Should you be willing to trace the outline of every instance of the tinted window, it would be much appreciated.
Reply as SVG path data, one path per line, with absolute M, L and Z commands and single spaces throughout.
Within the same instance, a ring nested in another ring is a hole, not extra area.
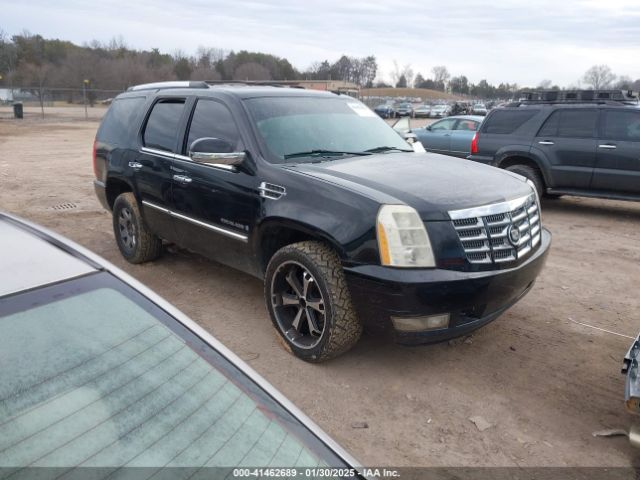
M 455 119 L 447 119 L 435 123 L 431 125 L 431 131 L 448 130 L 452 130 L 453 126 L 456 121 Z
M 235 151 L 242 150 L 238 130 L 231 113 L 225 106 L 215 101 L 201 99 L 197 102 L 190 125 L 188 139 L 186 144 L 188 152 L 190 146 L 195 140 L 206 137 L 212 137 L 227 141 L 234 146 Z
M 557 136 L 558 128 L 560 120 L 560 115 L 561 111 L 556 109 L 549 117 L 545 122 L 538 134 L 538 136 L 545 136 L 552 137 Z
M 604 138 L 611 140 L 634 141 L 640 141 L 640 112 L 624 111 L 623 110 L 615 111 L 610 110 L 604 112 L 604 129 L 603 134 Z
M 178 127 L 184 106 L 184 99 L 169 99 L 160 101 L 155 104 L 146 124 L 143 139 L 145 146 L 152 148 L 169 151 L 174 151 L 177 139 Z
M 582 110 L 560 110 L 560 118 L 557 135 L 561 137 L 584 138 L 591 138 L 595 136 L 595 131 L 597 122 L 598 114 L 597 110 Z
M 145 97 L 134 97 L 132 98 L 124 98 L 114 100 L 103 120 L 97 136 L 101 141 L 117 145 L 123 145 L 128 136 L 131 131 L 135 127 L 134 123 L 138 115 L 145 100 Z
M 16 467 L 28 466 L 133 467 L 188 467 L 249 465 L 255 467 L 273 465 L 288 466 L 340 465 L 339 460 L 300 423 L 233 365 L 158 307 L 105 273 L 5 298 L 0 303 L 0 340 L 0 465 Z M 96 472 L 88 470 L 75 472 L 75 478 L 85 478 Z M 161 472 L 160 478 L 176 478 L 175 471 Z M 119 472 L 118 477 L 127 477 L 127 472 Z
M 538 113 L 540 110 L 522 109 L 506 109 L 502 110 L 495 110 L 485 122 L 483 133 L 505 134 L 509 134 L 515 131 Z

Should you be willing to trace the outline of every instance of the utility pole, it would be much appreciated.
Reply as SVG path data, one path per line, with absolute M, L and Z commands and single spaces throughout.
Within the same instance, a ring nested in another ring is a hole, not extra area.
M 87 94 L 86 90 L 88 83 L 89 85 L 89 81 L 90 80 L 86 79 L 83 82 L 83 99 L 85 114 L 85 120 L 88 120 L 87 101 Z

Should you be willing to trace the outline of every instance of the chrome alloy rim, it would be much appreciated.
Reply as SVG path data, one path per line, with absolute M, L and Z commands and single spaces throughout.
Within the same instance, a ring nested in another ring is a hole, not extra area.
M 288 261 L 280 264 L 273 276 L 271 284 L 271 298 L 272 306 L 276 320 L 280 329 L 289 341 L 300 348 L 309 349 L 315 347 L 321 340 L 325 330 L 326 322 L 325 300 L 320 289 L 317 281 L 307 268 L 295 261 Z
M 118 218 L 118 227 L 120 239 L 127 251 L 132 251 L 135 247 L 137 242 L 135 225 L 132 218 L 132 213 L 128 207 L 125 207 L 120 210 Z

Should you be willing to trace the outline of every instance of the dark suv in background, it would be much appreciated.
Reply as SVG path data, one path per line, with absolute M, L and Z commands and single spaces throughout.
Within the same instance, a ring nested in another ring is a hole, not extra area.
M 550 234 L 542 227 L 538 201 L 533 188 L 523 177 L 460 159 L 417 152 L 370 109 L 352 97 L 302 89 L 239 85 L 209 85 L 203 82 L 153 84 L 134 87 L 114 100 L 98 131 L 94 148 L 95 189 L 99 199 L 113 214 L 114 235 L 123 257 L 135 264 L 159 257 L 164 239 L 265 280 L 265 302 L 274 325 L 289 350 L 307 361 L 320 361 L 347 351 L 358 339 L 364 326 L 375 332 L 388 333 L 401 343 L 430 343 L 465 334 L 496 318 L 531 289 L 548 253 Z
M 637 99 L 628 92 L 615 91 L 564 91 L 528 92 L 524 100 L 511 103 L 490 112 L 472 142 L 470 159 L 509 170 L 524 176 L 535 184 L 539 194 L 551 196 L 576 195 L 631 200 L 640 200 L 640 110 Z

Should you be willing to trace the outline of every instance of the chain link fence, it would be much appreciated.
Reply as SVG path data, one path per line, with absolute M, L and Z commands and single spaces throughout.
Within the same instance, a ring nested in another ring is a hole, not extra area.
M 80 119 L 93 120 L 101 118 L 114 97 L 121 93 L 121 90 L 111 90 L 87 88 L 68 88 L 21 86 L 20 87 L 6 88 L 0 87 L 0 119 L 10 119 L 15 118 L 21 104 L 24 118 L 31 119 L 39 118 L 44 119 L 62 119 L 67 118 L 76 120 Z

